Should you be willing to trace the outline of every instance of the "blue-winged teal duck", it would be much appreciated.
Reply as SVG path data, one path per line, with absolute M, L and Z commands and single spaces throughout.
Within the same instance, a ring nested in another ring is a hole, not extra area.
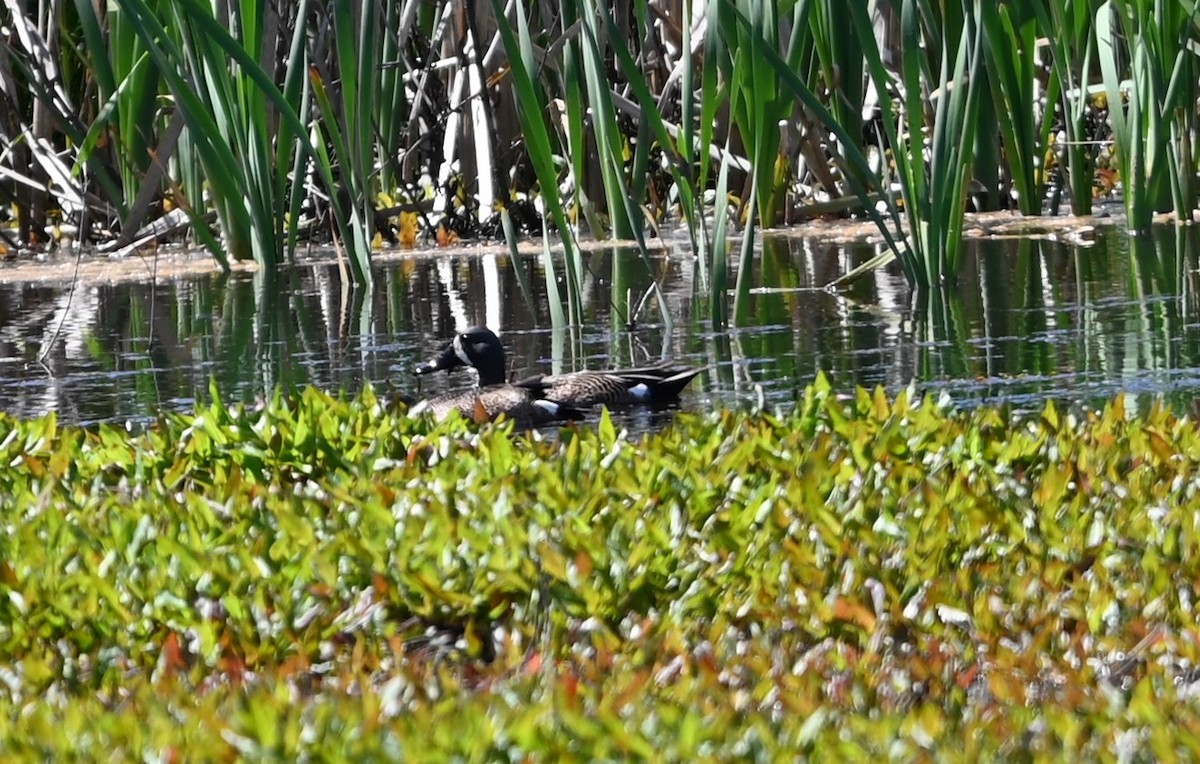
M 498 390 L 518 398 L 523 392 L 534 397 L 530 400 L 543 405 L 550 403 L 564 405 L 576 410 L 603 404 L 609 406 L 668 402 L 677 398 L 684 387 L 699 373 L 699 369 L 680 365 L 664 364 L 608 371 L 585 371 L 556 375 L 538 375 L 513 383 L 505 384 L 505 353 L 499 338 L 487 327 L 475 327 L 457 335 L 445 345 L 441 353 L 416 368 L 417 375 L 464 366 L 474 368 L 478 373 L 480 390 Z

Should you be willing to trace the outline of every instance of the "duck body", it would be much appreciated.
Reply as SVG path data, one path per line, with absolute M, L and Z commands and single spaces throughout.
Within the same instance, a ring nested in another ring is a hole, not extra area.
M 582 419 L 584 415 L 579 408 L 546 399 L 535 389 L 501 384 L 449 393 L 426 399 L 409 409 L 411 414 L 419 414 L 428 411 L 441 421 L 455 411 L 465 418 L 479 422 L 494 420 L 502 414 L 522 426 L 533 426 L 561 421 Z
M 610 371 L 583 371 L 557 375 L 541 375 L 514 383 L 519 386 L 527 386 L 540 391 L 546 400 L 586 408 L 602 405 L 614 406 L 667 403 L 678 398 L 684 387 L 699 373 L 698 369 L 678 365 L 663 364 Z
M 512 383 L 505 383 L 505 359 L 503 347 L 498 337 L 487 327 L 475 327 L 457 335 L 445 345 L 439 354 L 416 368 L 417 375 L 464 366 L 475 369 L 479 376 L 479 394 L 493 395 L 498 406 L 511 399 L 514 403 L 524 396 L 529 404 L 538 406 L 544 410 L 551 404 L 566 407 L 563 412 L 576 412 L 599 405 L 611 406 L 664 403 L 677 399 L 680 393 L 701 370 L 691 367 L 668 363 L 609 371 L 583 371 L 557 375 L 538 375 Z M 468 391 L 453 396 L 469 396 L 472 392 Z

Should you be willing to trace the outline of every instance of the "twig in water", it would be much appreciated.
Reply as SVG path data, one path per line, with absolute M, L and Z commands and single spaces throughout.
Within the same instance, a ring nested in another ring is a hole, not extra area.
M 45 360 L 50 351 L 57 342 L 67 318 L 78 282 L 79 273 L 82 257 L 82 248 L 77 248 L 76 261 L 67 303 L 65 307 L 61 318 L 50 341 L 41 349 L 36 360 L 38 364 L 49 370 Z

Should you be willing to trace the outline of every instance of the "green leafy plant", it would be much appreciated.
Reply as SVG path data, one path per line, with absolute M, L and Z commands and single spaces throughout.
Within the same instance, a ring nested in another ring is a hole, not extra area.
M 5 758 L 387 756 L 409 758 L 735 758 L 751 747 L 763 757 L 816 754 L 1009 757 L 1017 745 L 1103 757 L 1140 724 L 1155 756 L 1199 754 L 1184 737 L 1156 730 L 1197 721 L 1183 666 L 1195 659 L 1196 498 L 1190 490 L 1200 454 L 1194 423 L 1156 405 L 1134 411 L 1119 396 L 1098 412 L 1052 406 L 1019 417 L 994 407 L 958 412 L 914 391 L 838 394 L 820 377 L 788 413 L 684 415 L 660 432 L 633 439 L 605 415 L 594 425 L 543 433 L 410 418 L 374 395 L 332 396 L 311 388 L 249 408 L 213 401 L 136 433 L 109 426 L 86 429 L 0 415 L 0 520 L 9 531 L 0 539 L 0 749 Z

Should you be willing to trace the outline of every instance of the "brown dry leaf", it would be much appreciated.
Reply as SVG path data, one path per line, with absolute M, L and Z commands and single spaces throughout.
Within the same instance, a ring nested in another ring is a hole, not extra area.
M 564 692 L 568 706 L 577 711 L 579 707 L 578 690 L 579 680 L 577 675 L 569 666 L 562 677 Z
M 10 587 L 14 587 L 18 586 L 19 582 L 12 568 L 6 561 L 0 560 L 0 582 Z
M 164 676 L 173 677 L 178 673 L 187 669 L 188 663 L 177 633 L 173 631 L 168 634 L 162 648 Z
M 525 662 L 523 668 L 523 672 L 527 675 L 534 675 L 540 672 L 543 664 L 542 654 L 539 652 L 533 652 Z
M 319 582 L 309 585 L 309 591 L 312 596 L 327 599 L 331 599 L 335 591 L 327 584 Z
M 490 417 L 480 397 L 476 396 L 474 402 L 473 419 L 476 424 L 484 424 L 490 421 Z
M 955 677 L 955 683 L 961 689 L 966 690 L 975 682 L 980 672 L 980 668 L 978 663 L 973 663 L 964 670 L 958 673 Z
M 372 585 L 377 595 L 381 598 L 387 595 L 390 589 L 389 579 L 377 572 L 372 575 Z
M 443 224 L 439 224 L 437 232 L 437 242 L 439 246 L 444 247 L 453 246 L 459 242 L 459 237 L 457 233 L 451 230 L 446 228 Z
M 311 667 L 311 662 L 308 657 L 302 654 L 293 654 L 285 659 L 279 666 L 277 676 L 284 678 L 299 676 L 309 671 Z
M 577 572 L 581 578 L 588 578 L 593 568 L 593 561 L 591 556 L 584 549 L 577 552 L 574 560 Z
M 416 246 L 418 234 L 418 216 L 416 212 L 400 212 L 398 218 L 398 239 L 401 246 L 408 248 L 412 248 Z
M 874 629 L 876 624 L 876 617 L 871 611 L 860 603 L 855 602 L 844 597 L 839 597 L 834 606 L 834 617 L 840 620 L 853 623 L 869 631 Z

